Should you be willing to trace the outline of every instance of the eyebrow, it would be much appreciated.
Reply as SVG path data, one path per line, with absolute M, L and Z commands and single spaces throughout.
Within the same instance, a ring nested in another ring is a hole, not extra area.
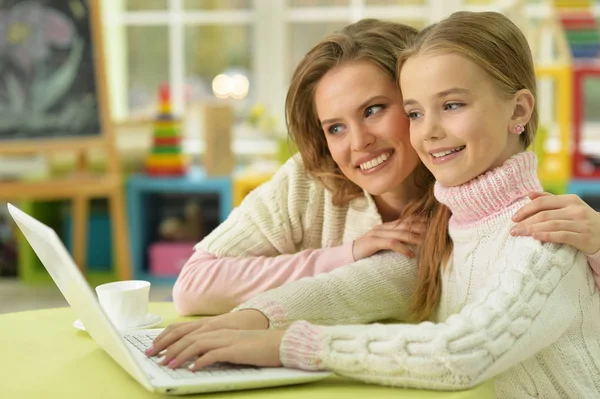
M 388 97 L 387 97 L 383 95 L 376 95 L 372 97 L 371 97 L 359 105 L 356 109 L 359 111 L 366 107 L 367 105 L 376 101 L 376 100 L 380 100 L 389 101 Z M 332 119 L 327 119 L 320 122 L 321 126 L 335 122 L 339 120 L 339 118 L 330 118 Z
M 470 90 L 462 88 L 455 87 L 437 93 L 436 92 L 435 97 L 439 98 L 443 98 L 453 94 L 470 94 L 471 92 Z M 403 104 L 404 106 L 413 105 L 417 104 L 417 101 L 413 99 L 406 99 L 408 100 L 404 100 Z

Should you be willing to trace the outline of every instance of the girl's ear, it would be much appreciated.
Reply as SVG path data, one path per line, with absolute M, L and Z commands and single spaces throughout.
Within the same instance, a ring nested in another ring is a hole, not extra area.
M 529 122 L 535 106 L 535 99 L 531 92 L 527 89 L 523 89 L 516 92 L 514 96 L 514 107 L 511 119 L 511 123 L 509 127 L 509 131 L 515 133 L 520 134 L 519 130 L 520 130 L 519 126 L 523 127 Z

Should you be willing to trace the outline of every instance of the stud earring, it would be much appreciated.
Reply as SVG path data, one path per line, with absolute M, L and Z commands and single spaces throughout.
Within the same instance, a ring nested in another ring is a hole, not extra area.
M 514 133 L 519 135 L 523 133 L 525 129 L 522 124 L 517 124 L 513 129 Z

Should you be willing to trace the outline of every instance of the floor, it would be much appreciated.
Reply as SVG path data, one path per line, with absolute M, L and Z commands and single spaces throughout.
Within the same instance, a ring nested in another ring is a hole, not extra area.
M 0 313 L 5 313 L 30 310 L 45 308 L 62 307 L 69 306 L 56 286 L 52 285 L 36 285 L 32 286 L 20 284 L 16 278 L 6 278 L 4 277 L 0 279 Z M 164 301 L 170 299 L 172 287 L 167 286 L 152 286 L 150 292 L 150 301 Z

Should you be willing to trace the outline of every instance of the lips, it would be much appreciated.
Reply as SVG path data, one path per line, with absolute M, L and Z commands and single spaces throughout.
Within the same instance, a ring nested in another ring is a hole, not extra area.
M 361 157 L 354 162 L 354 168 L 366 170 L 362 168 L 368 167 L 371 162 L 371 167 L 375 167 L 372 165 L 377 165 L 377 161 L 378 162 L 384 161 L 390 158 L 394 151 L 393 149 L 385 149 L 383 150 L 375 151 Z
M 390 152 L 386 152 L 368 161 L 364 162 L 359 165 L 360 170 L 369 170 L 387 161 L 390 157 L 392 153 L 391 150 Z
M 430 155 L 435 158 L 440 158 L 463 150 L 467 147 L 463 145 L 451 148 L 436 149 L 436 150 L 430 152 Z

